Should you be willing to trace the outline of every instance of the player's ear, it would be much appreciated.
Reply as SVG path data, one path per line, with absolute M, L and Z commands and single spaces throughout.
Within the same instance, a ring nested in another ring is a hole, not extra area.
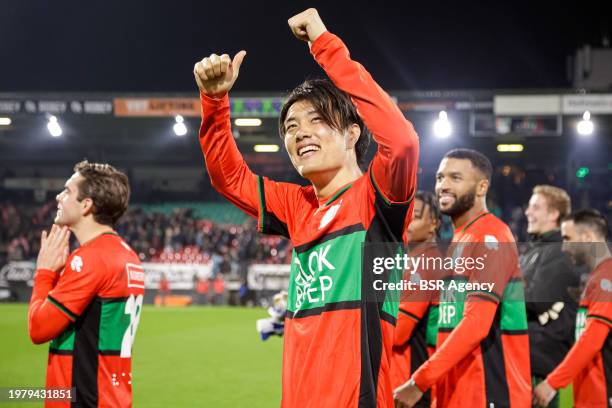
M 83 216 L 86 216 L 92 213 L 94 208 L 94 204 L 92 199 L 90 198 L 84 198 L 81 202 L 81 212 Z
M 550 218 L 556 222 L 556 221 L 560 219 L 560 214 L 558 210 L 556 209 L 550 209 L 549 207 L 549 210 L 548 214 Z
M 478 197 L 486 196 L 489 188 L 490 183 L 487 179 L 483 179 L 478 182 L 477 186 L 477 190 L 476 192 Z
M 354 123 L 348 127 L 348 129 L 347 148 L 354 149 L 356 144 L 358 140 L 361 135 L 361 129 L 358 124 Z
M 597 237 L 596 236 L 591 229 L 585 228 L 584 227 L 582 234 L 583 243 L 584 242 L 589 243 L 593 243 L 597 241 Z

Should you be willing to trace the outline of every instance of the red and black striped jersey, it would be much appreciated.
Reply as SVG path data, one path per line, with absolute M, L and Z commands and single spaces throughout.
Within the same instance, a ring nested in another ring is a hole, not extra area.
M 454 262 L 452 273 L 445 280 L 445 284 L 440 296 L 437 349 L 433 356 L 413 376 L 418 387 L 425 390 L 435 383 L 436 400 L 437 406 L 450 407 L 478 406 L 483 407 L 531 407 L 531 386 L 529 348 L 523 288 L 518 261 L 518 254 L 513 236 L 508 226 L 492 214 L 484 212 L 457 229 L 447 254 Z M 493 284 L 491 290 L 480 289 L 481 284 Z M 482 321 L 485 315 L 490 316 L 491 323 Z
M 578 408 L 597 407 L 612 407 L 612 259 L 607 259 L 599 264 L 590 276 L 580 302 L 576 322 L 576 342 L 564 360 L 547 378 L 549 385 L 556 389 L 564 387 L 573 381 L 574 406 Z
M 202 123 L 200 141 L 213 186 L 230 201 L 259 220 L 259 230 L 264 233 L 278 234 L 290 238 L 294 246 L 288 292 L 288 310 L 285 322 L 281 406 L 286 407 L 337 407 L 341 406 L 394 407 L 389 371 L 391 349 L 398 305 L 397 299 L 387 298 L 384 291 L 378 292 L 373 285 L 391 280 L 390 273 L 373 274 L 371 254 L 364 250 L 364 245 L 386 242 L 400 243 L 411 216 L 418 157 L 418 140 L 413 128 L 392 100 L 374 81 L 364 67 L 351 59 L 347 49 L 338 37 L 326 31 L 312 44 L 311 52 L 336 86 L 348 93 L 379 147 L 365 174 L 337 190 L 332 196 L 322 199 L 316 195 L 313 187 L 273 181 L 252 173 L 240 154 L 231 133 L 228 95 L 215 100 L 202 94 Z
M 438 279 L 443 278 L 442 271 L 435 268 L 435 262 L 428 264 L 424 262 L 420 267 L 405 272 L 404 279 L 414 283 L 414 287 L 405 290 L 401 297 L 392 356 L 391 370 L 392 386 L 395 389 L 409 380 L 411 376 L 435 351 L 437 336 L 439 297 L 437 286 Z M 441 254 L 436 243 L 423 243 L 408 252 L 411 257 L 432 260 L 441 259 Z M 432 405 L 432 390 L 428 390 L 415 407 L 428 407 Z M 422 288 L 421 283 L 425 284 Z
M 84 244 L 70 255 L 56 284 L 46 296 L 46 302 L 53 305 L 71 321 L 63 332 L 52 340 L 50 344 L 46 383 L 46 388 L 73 388 L 78 406 L 101 407 L 132 407 L 132 383 L 131 360 L 132 347 L 141 314 L 144 292 L 144 273 L 137 255 L 120 237 L 113 233 L 105 233 Z M 69 402 L 46 402 L 45 407 L 70 407 Z M 51 271 L 38 271 L 42 273 Z

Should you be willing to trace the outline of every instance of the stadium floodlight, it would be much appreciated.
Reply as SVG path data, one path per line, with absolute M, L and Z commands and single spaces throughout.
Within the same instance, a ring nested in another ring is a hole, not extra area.
M 497 147 L 497 151 L 500 152 L 521 152 L 525 149 L 523 144 L 498 144 Z
M 452 126 L 449 120 L 448 121 L 448 116 L 446 111 L 440 111 L 437 119 L 434 123 L 434 134 L 439 138 L 448 138 L 452 133 Z
M 7 117 L 0 117 L 0 126 L 6 126 L 11 125 L 12 121 L 11 118 Z
M 48 119 L 47 128 L 49 132 L 52 137 L 57 137 L 61 136 L 63 132 L 58 120 L 56 116 L 50 115 Z
M 577 127 L 577 131 L 579 135 L 584 136 L 588 136 L 592 134 L 594 130 L 594 124 L 591 120 L 591 116 L 589 111 L 585 111 L 583 115 L 582 120 L 578 122 Z
M 269 153 L 278 152 L 280 149 L 279 145 L 275 144 L 256 144 L 258 145 L 254 145 L 254 151 L 257 152 L 267 152 Z
M 184 118 L 180 115 L 176 115 L 178 116 L 175 116 L 175 122 L 176 122 L 173 127 L 174 132 L 176 136 L 183 136 L 187 134 L 187 128 L 184 122 Z
M 234 124 L 239 127 L 257 127 L 262 125 L 262 120 L 258 118 L 237 118 L 239 119 L 235 119 Z

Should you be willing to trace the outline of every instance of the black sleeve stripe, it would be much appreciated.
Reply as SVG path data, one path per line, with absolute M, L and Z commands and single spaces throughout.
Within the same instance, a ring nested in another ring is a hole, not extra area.
M 394 326 L 396 326 L 397 322 L 397 318 L 394 316 L 384 311 L 380 311 L 380 319 Z
M 468 293 L 467 297 L 468 296 L 473 296 L 478 297 L 485 300 L 491 301 L 496 303 L 500 303 L 501 302 L 501 298 L 496 294 L 492 292 L 484 291 L 475 291 Z
M 382 192 L 379 188 L 375 180 L 374 179 L 372 171 L 372 165 L 368 170 L 371 182 L 374 187 L 376 192 L 383 200 L 388 206 L 409 206 L 413 200 L 414 196 L 416 193 L 416 188 L 412 195 L 408 200 L 401 202 L 391 202 Z
M 259 206 L 259 232 L 263 232 L 264 220 L 265 222 L 264 216 L 266 209 L 263 178 L 261 176 L 257 176 L 258 184 Z
M 79 316 L 71 311 L 65 306 L 50 295 L 48 295 L 47 300 L 48 298 L 49 302 L 58 308 L 72 320 L 75 321 Z
M 418 322 L 418 321 L 422 320 L 420 318 L 413 314 L 400 308 L 399 311 L 401 313 L 409 317 Z
M 611 326 L 612 326 L 612 320 L 611 320 L 604 316 L 591 314 L 587 314 L 586 318 L 593 318 L 604 322 Z
M 264 179 L 260 176 L 258 176 L 258 187 L 260 207 L 259 210 L 259 230 L 258 232 L 266 234 L 279 235 L 289 238 L 289 234 L 287 224 L 281 221 L 276 215 L 271 212 L 267 211 L 265 196 Z

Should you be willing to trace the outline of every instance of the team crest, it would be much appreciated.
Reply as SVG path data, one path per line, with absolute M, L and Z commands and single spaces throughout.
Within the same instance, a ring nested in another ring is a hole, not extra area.
M 83 261 L 81 257 L 79 256 L 74 256 L 70 264 L 71 269 L 75 271 L 76 272 L 81 272 L 83 265 Z
M 319 225 L 318 229 L 324 228 L 326 226 L 331 222 L 337 213 L 342 203 L 342 199 L 339 203 L 329 208 L 328 210 L 322 218 Z

